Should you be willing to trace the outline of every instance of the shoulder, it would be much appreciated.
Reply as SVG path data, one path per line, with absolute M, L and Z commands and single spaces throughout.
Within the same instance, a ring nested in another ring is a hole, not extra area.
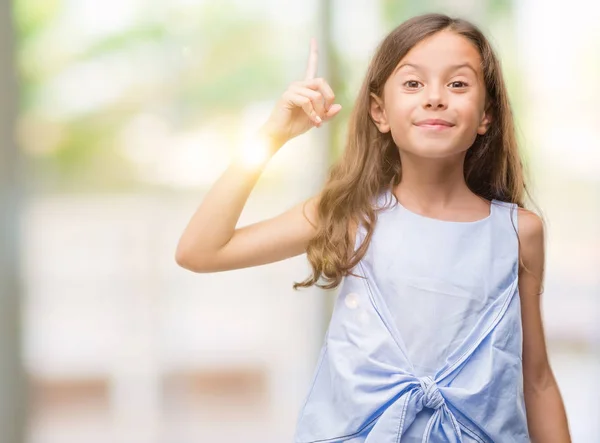
M 527 209 L 518 207 L 518 213 L 517 211 L 519 239 L 522 241 L 533 241 L 543 239 L 544 235 L 544 225 L 540 216 L 533 212 Z
M 531 264 L 539 264 L 538 262 L 543 261 L 545 229 L 544 224 L 540 216 L 529 210 L 522 208 L 518 208 L 518 234 L 520 246 L 520 257 L 526 265 Z

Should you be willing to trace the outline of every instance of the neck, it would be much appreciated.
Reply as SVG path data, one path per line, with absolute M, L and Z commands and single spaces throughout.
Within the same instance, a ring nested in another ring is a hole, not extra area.
M 415 207 L 426 210 L 432 210 L 443 209 L 455 203 L 463 202 L 475 196 L 467 186 L 464 176 L 464 160 L 466 151 L 458 155 L 441 159 L 437 158 L 424 158 L 401 152 L 402 173 L 401 181 L 394 191 L 395 195 L 401 200 Z

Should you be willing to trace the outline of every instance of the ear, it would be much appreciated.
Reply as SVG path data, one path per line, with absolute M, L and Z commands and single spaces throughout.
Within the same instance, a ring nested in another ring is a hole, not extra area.
M 491 106 L 487 105 L 483 115 L 480 121 L 480 123 L 477 129 L 477 133 L 480 135 L 484 135 L 490 127 L 492 120 Z
M 382 99 L 381 99 L 373 93 L 371 93 L 370 106 L 370 115 L 380 132 L 385 133 L 390 132 L 390 127 L 388 123 Z

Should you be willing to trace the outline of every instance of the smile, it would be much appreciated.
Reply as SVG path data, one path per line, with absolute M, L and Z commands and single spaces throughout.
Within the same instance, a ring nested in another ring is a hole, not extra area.
M 456 125 L 451 122 L 444 119 L 434 118 L 428 118 L 415 122 L 416 126 L 425 130 L 430 131 L 445 131 L 450 129 Z
M 442 124 L 422 124 L 418 125 L 414 125 L 418 128 L 429 131 L 444 131 L 449 130 L 453 128 L 453 126 L 450 126 Z

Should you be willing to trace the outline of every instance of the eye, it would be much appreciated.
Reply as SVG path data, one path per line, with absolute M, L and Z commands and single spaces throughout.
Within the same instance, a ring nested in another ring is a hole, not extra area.
M 414 80 L 405 81 L 403 85 L 410 89 L 414 89 L 418 88 L 418 85 L 421 84 L 419 81 Z
M 449 84 L 452 85 L 452 88 L 460 88 L 467 87 L 468 85 L 468 84 L 462 81 L 454 81 Z

